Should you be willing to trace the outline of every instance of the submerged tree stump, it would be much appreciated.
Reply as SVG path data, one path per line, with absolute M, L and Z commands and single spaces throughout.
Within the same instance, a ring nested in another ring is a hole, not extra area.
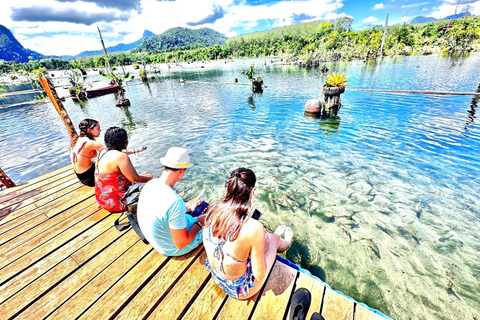
M 322 91 L 324 95 L 324 108 L 322 116 L 337 116 L 338 112 L 341 107 L 341 100 L 340 95 L 345 92 L 345 87 L 324 87 L 323 86 Z

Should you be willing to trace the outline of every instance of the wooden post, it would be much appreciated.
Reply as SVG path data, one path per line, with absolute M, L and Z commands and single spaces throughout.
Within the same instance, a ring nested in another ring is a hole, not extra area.
M 384 44 L 386 36 L 387 31 L 388 19 L 388 13 L 387 16 L 385 23 L 383 35 L 382 40 L 381 48 L 380 53 L 380 57 L 383 57 L 383 52 Z
M 67 112 L 58 96 L 54 87 L 50 80 L 47 78 L 42 77 L 38 80 L 40 80 L 42 86 L 52 102 L 57 112 L 60 116 L 63 122 L 67 129 L 69 135 L 72 141 L 79 136 L 78 135 L 72 122 Z
M 14 182 L 8 177 L 4 171 L 0 168 L 0 187 L 3 185 L 8 188 L 16 186 Z

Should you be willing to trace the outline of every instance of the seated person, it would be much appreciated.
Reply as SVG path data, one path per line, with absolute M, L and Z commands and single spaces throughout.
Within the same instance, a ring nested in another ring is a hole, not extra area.
M 99 137 L 101 131 L 99 122 L 92 119 L 84 119 L 79 124 L 80 135 L 75 138 L 72 141 L 70 153 L 72 165 L 77 177 L 82 184 L 92 187 L 95 187 L 95 179 L 94 175 L 95 171 L 95 163 L 91 160 L 97 157 L 97 152 L 101 151 L 104 147 L 104 145 L 94 139 Z M 122 151 L 127 154 L 135 154 L 148 149 L 144 146 L 140 148 L 130 151 L 126 150 Z
M 264 283 L 275 261 L 277 252 L 282 252 L 288 249 L 292 243 L 293 233 L 291 228 L 284 226 L 279 226 L 273 234 L 268 233 L 260 222 L 252 218 L 251 201 L 256 181 L 256 177 L 252 170 L 244 168 L 240 168 L 232 172 L 226 183 L 227 192 L 222 202 L 211 205 L 207 212 L 203 237 L 203 242 L 207 256 L 206 267 L 211 271 L 212 277 L 219 287 L 232 298 L 239 299 L 248 299 L 257 293 Z M 280 237 L 283 233 L 285 240 Z
M 186 169 L 191 166 L 187 149 L 178 147 L 173 147 L 168 149 L 167 153 L 161 160 L 164 170 L 159 178 L 149 181 L 143 188 L 139 198 L 137 210 L 137 217 L 139 226 L 148 242 L 160 253 L 167 256 L 178 256 L 183 255 L 191 251 L 197 247 L 202 243 L 202 230 L 204 219 L 204 215 L 195 218 L 185 213 L 194 211 L 196 207 L 200 204 L 201 200 L 197 198 L 193 199 L 186 203 L 173 189 L 176 183 L 181 180 L 184 176 Z
M 124 195 L 133 182 L 146 182 L 154 177 L 148 174 L 139 175 L 133 166 L 128 155 L 121 151 L 127 148 L 128 144 L 128 137 L 127 133 L 123 128 L 115 127 L 110 127 L 106 132 L 104 137 L 106 148 L 100 152 L 96 166 L 95 179 L 95 195 L 99 206 L 110 212 L 118 212 L 122 210 L 120 200 Z

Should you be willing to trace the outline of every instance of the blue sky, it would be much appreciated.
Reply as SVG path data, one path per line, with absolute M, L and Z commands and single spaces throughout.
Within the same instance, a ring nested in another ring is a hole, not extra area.
M 228 37 L 300 23 L 318 20 L 334 20 L 345 15 L 353 19 L 353 29 L 357 30 L 383 24 L 389 14 L 389 25 L 410 22 L 415 16 L 429 16 L 439 18 L 468 10 L 475 15 L 480 15 L 480 0 L 299 0 L 293 1 L 271 0 L 81 0 L 18 0 L 2 3 L 0 14 L 0 23 L 10 29 L 23 46 L 46 55 L 75 55 L 83 51 L 101 49 L 96 27 L 100 27 L 107 46 L 111 46 L 121 43 L 128 43 L 138 40 L 146 29 L 158 34 L 172 27 L 182 27 L 195 28 L 208 27 L 224 34 Z

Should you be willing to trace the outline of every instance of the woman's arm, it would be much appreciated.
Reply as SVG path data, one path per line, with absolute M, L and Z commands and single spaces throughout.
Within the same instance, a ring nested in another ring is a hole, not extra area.
M 265 230 L 261 223 L 257 221 L 251 221 L 256 223 L 249 229 L 251 233 L 250 234 L 251 252 L 251 256 L 252 270 L 256 280 L 261 282 L 267 275 L 267 266 L 265 256 L 266 252 L 265 245 Z
M 152 179 L 154 177 L 153 176 L 149 174 L 139 175 L 133 166 L 129 158 L 126 154 L 122 153 L 120 153 L 117 159 L 118 167 L 121 173 L 131 182 L 146 182 Z
M 128 155 L 135 154 L 137 154 L 147 149 L 147 147 L 145 146 L 141 146 L 140 148 L 131 150 L 125 150 L 127 149 L 122 150 L 122 152 Z

